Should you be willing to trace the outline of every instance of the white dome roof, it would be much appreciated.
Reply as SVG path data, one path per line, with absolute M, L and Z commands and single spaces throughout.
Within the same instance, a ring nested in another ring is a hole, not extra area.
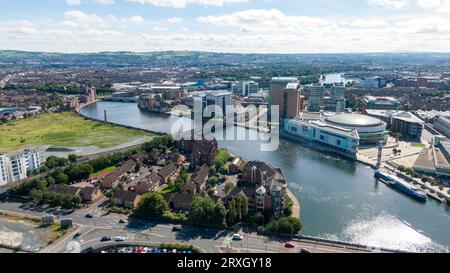
M 356 114 L 342 113 L 343 114 L 339 114 L 328 116 L 326 119 L 327 122 L 332 123 L 338 125 L 352 127 L 363 127 L 378 126 L 382 124 L 382 121 L 379 119 L 365 115 L 360 114 Z

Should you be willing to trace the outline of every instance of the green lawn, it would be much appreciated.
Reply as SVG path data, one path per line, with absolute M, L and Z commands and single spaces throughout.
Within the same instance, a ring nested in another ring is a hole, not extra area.
M 5 152 L 12 151 L 26 146 L 49 145 L 68 147 L 75 147 L 96 146 L 100 148 L 112 147 L 123 143 L 129 140 L 144 136 L 152 136 L 152 134 L 116 126 L 103 124 L 95 121 L 87 120 L 75 113 L 64 112 L 66 113 L 49 113 L 5 124 L 0 126 L 0 151 Z
M 425 144 L 419 143 L 411 143 L 411 146 L 417 148 L 425 148 Z
M 90 177 L 94 177 L 105 172 L 114 172 L 116 170 L 116 166 L 113 166 L 106 168 L 97 172 L 91 174 Z

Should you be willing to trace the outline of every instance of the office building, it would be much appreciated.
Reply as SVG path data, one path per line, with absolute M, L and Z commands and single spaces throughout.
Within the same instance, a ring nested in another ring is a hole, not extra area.
M 376 76 L 374 77 L 368 77 L 361 81 L 360 86 L 363 88 L 381 88 L 386 87 L 386 79 Z
M 233 94 L 243 97 L 246 97 L 250 95 L 250 94 L 257 93 L 259 89 L 259 84 L 253 81 L 246 81 L 242 82 L 237 82 L 232 84 L 231 86 L 231 90 Z
M 278 77 L 272 79 L 270 83 L 269 100 L 269 107 L 276 105 L 279 107 L 280 114 L 279 116 L 281 120 L 288 118 L 292 118 L 297 116 L 302 110 L 303 106 L 303 98 L 301 95 L 301 87 L 299 82 L 297 78 L 293 77 Z
M 448 138 L 450 138 L 450 118 L 448 117 L 440 116 L 436 116 L 433 121 L 433 128 L 443 135 L 447 137 Z
M 199 114 L 203 116 L 203 112 L 207 106 L 216 106 L 221 107 L 223 112 L 223 116 L 227 116 L 232 113 L 226 112 L 228 111 L 227 106 L 234 107 L 234 103 L 233 94 L 227 91 L 197 91 L 195 92 L 191 92 L 185 101 L 185 104 L 190 107 L 194 108 L 194 114 Z M 198 109 L 195 107 L 197 103 L 201 103 L 201 107 Z
M 362 100 L 362 106 L 363 110 L 369 109 L 388 110 L 396 110 L 400 109 L 401 103 L 400 105 L 400 101 L 392 97 L 382 97 L 368 96 L 364 96 Z
M 400 133 L 403 138 L 411 140 L 420 141 L 422 136 L 422 132 L 424 127 L 424 122 L 419 118 L 413 114 L 408 112 L 403 111 L 387 110 L 375 110 L 369 109 L 365 111 L 367 115 L 380 119 L 387 123 L 387 129 L 395 133 Z
M 338 86 L 334 85 L 328 88 L 324 86 L 320 85 L 314 85 L 309 88 L 310 92 L 310 96 L 308 100 L 308 112 L 318 112 L 322 111 L 335 112 L 339 113 L 344 112 L 345 108 L 345 86 Z

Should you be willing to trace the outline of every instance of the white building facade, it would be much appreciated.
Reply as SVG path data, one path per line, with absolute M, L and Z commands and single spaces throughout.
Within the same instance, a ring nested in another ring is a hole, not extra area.
M 40 168 L 45 161 L 42 150 L 37 149 L 31 149 L 4 155 L 0 155 L 0 185 L 14 182 L 28 177 L 28 173 Z

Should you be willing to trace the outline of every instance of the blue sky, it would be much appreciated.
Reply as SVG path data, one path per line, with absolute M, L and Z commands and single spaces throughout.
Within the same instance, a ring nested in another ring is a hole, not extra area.
M 89 52 L 127 50 L 133 51 L 176 50 L 200 50 L 220 52 L 296 53 L 327 52 L 381 52 L 404 51 L 433 51 L 446 52 L 450 51 L 450 0 L 41 0 L 37 1 L 27 0 L 0 0 L 0 37 L 0 49 L 11 49 L 41 51 L 76 52 Z

